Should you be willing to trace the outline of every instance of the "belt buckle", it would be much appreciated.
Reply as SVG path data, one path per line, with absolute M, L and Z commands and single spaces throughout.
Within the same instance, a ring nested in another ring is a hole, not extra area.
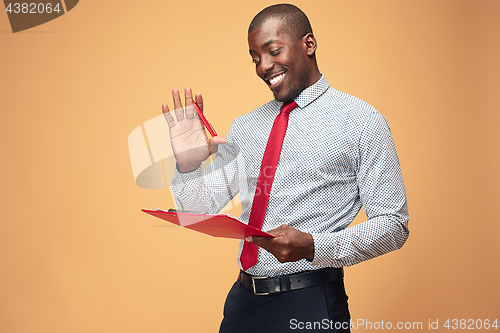
M 266 276 L 261 277 L 257 276 L 252 276 L 252 284 L 254 295 L 268 295 L 272 293 L 268 292 L 259 293 L 256 291 L 255 280 L 260 280 L 269 278 Z

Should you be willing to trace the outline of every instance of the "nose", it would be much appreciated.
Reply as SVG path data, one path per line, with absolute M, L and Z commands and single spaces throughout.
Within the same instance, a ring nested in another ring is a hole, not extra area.
M 265 77 L 266 73 L 267 73 L 274 68 L 274 64 L 269 57 L 263 57 L 259 63 L 258 67 L 257 68 L 257 74 L 263 78 Z

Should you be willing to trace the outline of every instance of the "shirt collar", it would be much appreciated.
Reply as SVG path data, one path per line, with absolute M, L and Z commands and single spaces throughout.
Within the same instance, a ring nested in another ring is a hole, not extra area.
M 316 99 L 321 95 L 328 89 L 330 85 L 325 76 L 322 73 L 320 79 L 314 84 L 305 89 L 294 99 L 300 108 L 304 108 Z

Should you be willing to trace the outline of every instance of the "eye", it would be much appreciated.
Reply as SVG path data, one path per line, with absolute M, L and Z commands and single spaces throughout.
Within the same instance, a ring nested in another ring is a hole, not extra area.
M 257 64 L 258 64 L 258 63 L 260 60 L 260 58 L 254 58 L 253 60 L 252 58 L 252 63 Z
M 270 51 L 270 55 L 274 56 L 279 54 L 280 50 L 280 48 L 273 50 Z

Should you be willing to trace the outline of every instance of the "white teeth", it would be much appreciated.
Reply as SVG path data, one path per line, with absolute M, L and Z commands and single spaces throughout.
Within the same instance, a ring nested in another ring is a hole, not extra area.
M 278 82 L 283 78 L 285 74 L 283 73 L 269 80 L 270 84 L 273 85 Z

